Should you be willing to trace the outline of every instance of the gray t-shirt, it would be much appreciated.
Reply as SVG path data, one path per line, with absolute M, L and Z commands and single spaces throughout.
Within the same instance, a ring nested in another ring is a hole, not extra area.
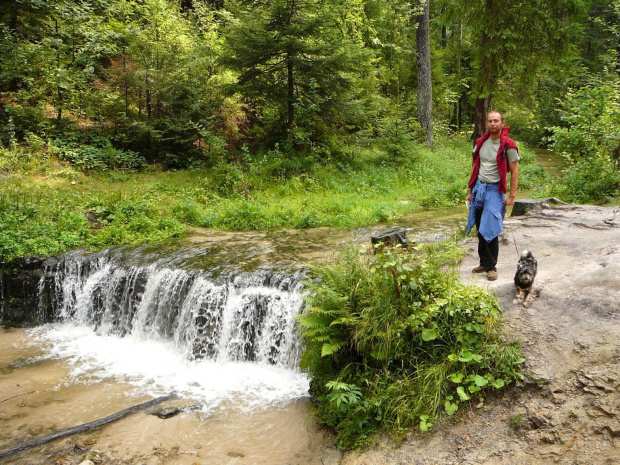
M 480 160 L 480 169 L 478 175 L 480 182 L 489 183 L 496 183 L 500 181 L 500 177 L 497 165 L 497 155 L 500 145 L 500 139 L 494 140 L 488 138 L 481 147 L 479 152 Z M 507 151 L 508 162 L 511 163 L 519 160 L 519 157 L 517 149 L 512 148 Z

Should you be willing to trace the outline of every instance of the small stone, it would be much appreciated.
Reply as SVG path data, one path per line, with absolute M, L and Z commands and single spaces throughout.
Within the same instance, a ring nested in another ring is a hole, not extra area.
M 152 414 L 162 419 L 167 419 L 177 415 L 182 412 L 182 409 L 178 407 L 168 407 L 166 408 L 162 408 L 157 410 Z
M 237 457 L 241 458 L 245 457 L 244 454 L 236 452 L 228 452 L 227 456 L 228 455 L 230 457 Z
M 103 462 L 103 460 L 101 456 L 97 452 L 93 451 L 88 454 L 84 457 L 84 461 L 89 461 L 93 463 L 94 464 L 98 464 Z
M 96 465 L 92 461 L 87 459 L 87 460 L 82 461 L 79 465 Z

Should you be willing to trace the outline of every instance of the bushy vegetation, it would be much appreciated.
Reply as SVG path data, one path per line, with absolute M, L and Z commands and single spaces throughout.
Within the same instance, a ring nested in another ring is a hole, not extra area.
M 620 80 L 615 73 L 605 73 L 598 76 L 589 76 L 586 81 L 571 87 L 561 105 L 561 124 L 552 128 L 554 147 L 566 160 L 567 166 L 563 180 L 556 188 L 554 193 L 566 201 L 580 203 L 602 203 L 620 195 Z
M 442 415 L 453 416 L 470 404 L 479 405 L 493 392 L 521 379 L 520 365 L 523 361 L 518 342 L 507 342 L 501 333 L 500 310 L 497 300 L 478 287 L 462 285 L 452 267 L 463 253 L 452 242 L 425 246 L 408 251 L 393 249 L 373 255 L 351 249 L 344 250 L 334 264 L 314 266 L 309 282 L 306 311 L 299 318 L 305 343 L 302 365 L 311 375 L 311 391 L 315 398 L 316 411 L 320 422 L 335 430 L 338 445 L 345 448 L 366 445 L 372 434 L 380 430 L 400 433 L 414 426 L 426 432 Z
M 0 259 L 6 261 L 26 254 L 37 255 L 55 253 L 77 247 L 99 248 L 112 245 L 132 244 L 178 237 L 190 226 L 209 227 L 232 230 L 260 230 L 276 228 L 306 228 L 324 226 L 351 228 L 392 220 L 410 212 L 431 208 L 442 208 L 462 203 L 470 164 L 469 143 L 456 140 L 443 143 L 434 152 L 417 145 L 408 156 L 393 160 L 383 149 L 351 149 L 347 152 L 335 152 L 329 163 L 312 157 L 300 158 L 278 150 L 267 151 L 261 158 L 230 160 L 222 159 L 212 168 L 187 171 L 162 171 L 152 166 L 137 172 L 130 169 L 85 172 L 58 155 L 75 149 L 18 146 L 0 151 L 0 171 L 4 175 L 0 193 Z M 131 154 L 122 160 L 126 163 L 134 159 Z M 101 153 L 109 153 L 104 145 Z
M 503 5 L 499 16 L 495 2 L 475 3 L 464 0 L 430 1 L 429 55 L 432 83 L 418 84 L 417 55 L 421 16 L 420 5 L 404 0 L 342 1 L 336 0 L 274 1 L 264 5 L 245 1 L 169 0 L 19 0 L 0 10 L 0 172 L 28 171 L 37 162 L 32 155 L 53 156 L 82 171 L 136 170 L 152 164 L 165 169 L 214 168 L 210 180 L 217 195 L 228 198 L 231 189 L 252 200 L 257 176 L 316 179 L 311 169 L 333 165 L 333 172 L 354 166 L 361 150 L 380 152 L 388 165 L 407 163 L 421 174 L 427 168 L 414 160 L 420 142 L 429 141 L 430 121 L 420 122 L 418 94 L 432 101 L 432 126 L 441 151 L 441 139 L 482 131 L 480 117 L 488 106 L 503 111 L 516 139 L 532 144 L 553 143 L 572 163 L 567 181 L 547 190 L 570 201 L 605 201 L 618 193 L 618 87 L 620 5 L 603 0 L 528 1 Z M 203 223 L 238 228 L 279 225 L 268 205 L 229 206 L 227 215 L 199 215 Z M 459 190 L 461 181 L 447 184 L 426 178 L 428 196 L 418 202 L 428 209 L 449 204 Z M 324 213 L 311 206 L 297 224 L 325 224 Z M 376 211 L 384 219 L 399 213 L 387 203 Z M 524 182 L 541 183 L 541 172 L 525 171 Z M 590 186 L 585 194 L 576 188 L 582 182 Z M 487 17 L 497 17 L 491 28 Z M 515 25 L 528 24 L 527 31 Z

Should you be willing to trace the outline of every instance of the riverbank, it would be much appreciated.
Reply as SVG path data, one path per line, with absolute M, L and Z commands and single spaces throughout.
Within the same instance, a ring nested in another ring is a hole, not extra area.
M 570 206 L 550 208 L 508 220 L 501 248 L 497 282 L 487 282 L 484 276 L 471 274 L 471 269 L 477 265 L 475 238 L 465 241 L 470 250 L 460 267 L 463 282 L 479 285 L 497 294 L 502 307 L 504 324 L 510 335 L 521 340 L 526 360 L 526 380 L 523 387 L 512 389 L 497 399 L 489 399 L 486 406 L 472 405 L 459 421 L 443 420 L 431 434 L 411 433 L 400 446 L 385 438 L 374 448 L 365 452 L 348 454 L 341 460 L 342 465 L 449 464 L 521 465 L 572 464 L 604 465 L 617 463 L 620 452 L 620 325 L 620 248 L 620 222 L 614 207 Z M 513 302 L 515 292 L 513 280 L 517 259 L 513 238 L 520 250 L 531 250 L 538 260 L 538 273 L 534 287 L 536 297 L 526 308 Z

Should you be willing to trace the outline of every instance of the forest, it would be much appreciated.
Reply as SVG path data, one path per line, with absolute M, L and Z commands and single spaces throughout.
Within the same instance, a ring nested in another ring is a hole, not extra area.
M 620 1 L 599 0 L 521 1 L 517 2 L 445 0 L 421 1 L 381 0 L 75 0 L 16 0 L 2 3 L 0 33 L 0 174 L 4 179 L 0 193 L 1 255 L 3 261 L 29 253 L 51 253 L 78 246 L 98 247 L 175 237 L 191 226 L 243 229 L 326 226 L 351 227 L 387 221 L 412 210 L 444 207 L 463 203 L 472 139 L 483 131 L 486 111 L 500 109 L 522 149 L 522 187 L 538 195 L 555 195 L 566 201 L 604 203 L 617 198 L 620 186 Z M 564 158 L 564 176 L 550 180 L 526 147 L 549 147 Z
M 618 205 L 620 197 L 620 0 L 410 0 L 13 0 L 0 3 L 0 273 L 17 269 L 20 257 L 57 255 L 72 249 L 93 250 L 174 240 L 199 227 L 235 231 L 327 227 L 348 229 L 393 223 L 408 214 L 460 205 L 464 213 L 473 140 L 484 132 L 487 111 L 501 110 L 519 146 L 519 188 L 525 197 L 557 197 L 565 202 Z M 502 335 L 500 303 L 482 287 L 461 285 L 456 270 L 465 252 L 456 242 L 414 246 L 409 254 L 391 251 L 374 255 L 346 249 L 331 264 L 309 265 L 307 308 L 297 317 L 305 345 L 300 367 L 308 372 L 318 420 L 336 432 L 335 443 L 341 448 L 367 447 L 377 431 L 391 431 L 401 438 L 412 427 L 427 432 L 442 415 L 453 417 L 472 404 L 486 409 L 485 397 L 523 380 L 521 346 Z M 537 159 L 541 150 L 561 160 L 559 173 L 550 173 Z

